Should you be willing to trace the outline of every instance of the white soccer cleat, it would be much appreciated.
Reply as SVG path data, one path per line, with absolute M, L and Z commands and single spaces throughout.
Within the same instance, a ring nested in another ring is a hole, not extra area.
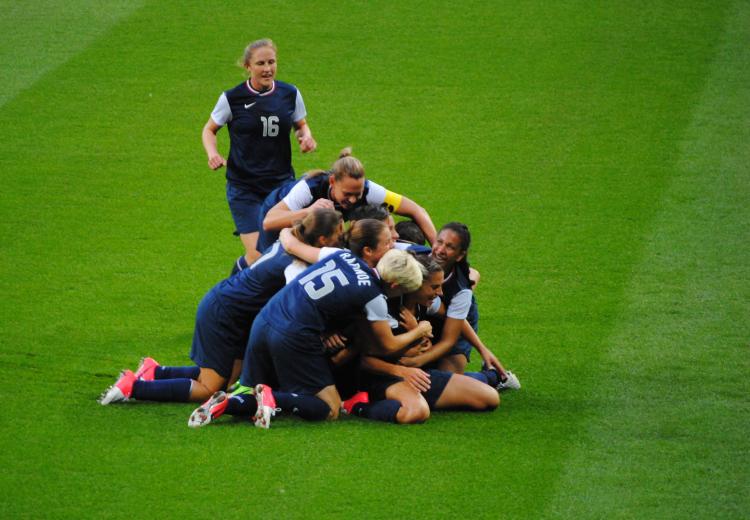
M 188 426 L 194 428 L 202 427 L 209 424 L 214 420 L 222 415 L 226 409 L 228 404 L 228 399 L 226 393 L 222 391 L 217 391 L 205 402 L 199 407 L 193 411 L 188 421 Z
M 124 370 L 121 374 L 116 383 L 107 389 L 101 396 L 99 400 L 100 404 L 105 405 L 117 402 L 125 402 L 129 400 L 132 394 L 133 385 L 136 380 L 135 374 L 129 370 Z
M 500 381 L 496 387 L 498 391 L 513 390 L 518 390 L 522 387 L 516 375 L 509 371 L 506 371 L 506 377 L 505 381 Z
M 260 384 L 255 387 L 255 395 L 257 403 L 257 409 L 253 419 L 254 425 L 257 427 L 267 429 L 270 427 L 271 419 L 277 411 L 275 399 L 272 390 L 268 385 Z

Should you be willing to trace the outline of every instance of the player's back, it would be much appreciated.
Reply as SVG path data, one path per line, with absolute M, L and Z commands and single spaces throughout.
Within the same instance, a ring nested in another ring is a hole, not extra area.
M 289 334 L 308 334 L 316 336 L 323 332 L 330 323 L 351 317 L 361 312 L 368 303 L 378 298 L 384 298 L 377 274 L 360 259 L 348 250 L 341 250 L 310 266 L 271 299 L 262 312 L 264 316 L 271 326 L 282 332 Z
M 239 319 L 248 320 L 262 308 L 274 294 L 285 286 L 285 271 L 295 259 L 285 251 L 279 242 L 275 242 L 260 258 L 249 267 L 222 281 L 214 288 L 226 310 Z

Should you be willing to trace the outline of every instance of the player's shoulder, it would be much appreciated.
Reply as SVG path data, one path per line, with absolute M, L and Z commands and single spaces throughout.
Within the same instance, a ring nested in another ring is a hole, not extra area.
M 247 81 L 243 81 L 243 82 L 223 92 L 228 99 L 233 99 L 238 97 L 242 97 L 250 95 L 251 93 L 247 85 Z
M 292 84 L 283 81 L 275 80 L 275 88 L 279 94 L 291 94 L 296 96 L 298 90 L 296 86 Z

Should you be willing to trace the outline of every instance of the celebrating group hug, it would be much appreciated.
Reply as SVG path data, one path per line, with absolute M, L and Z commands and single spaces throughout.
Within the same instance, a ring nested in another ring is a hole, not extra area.
M 202 138 L 210 169 L 226 168 L 226 191 L 230 210 L 245 253 L 234 262 L 230 276 L 213 286 L 198 304 L 189 366 L 164 366 L 145 356 L 135 371 L 126 369 L 98 401 L 103 405 L 141 400 L 203 403 L 188 418 L 189 427 L 204 427 L 225 414 L 250 419 L 257 427 L 268 428 L 273 418 L 285 413 L 313 421 L 336 419 L 343 413 L 369 419 L 403 424 L 425 422 L 433 410 L 450 409 L 489 411 L 499 406 L 501 391 L 520 389 L 519 381 L 482 342 L 476 333 L 479 317 L 473 291 L 480 278 L 467 259 L 471 238 L 467 225 L 452 221 L 436 230 L 429 215 L 419 204 L 366 178 L 363 165 L 346 147 L 329 169 L 309 171 L 296 180 L 292 166 L 290 137 L 293 132 L 303 154 L 318 147 L 306 120 L 307 114 L 300 91 L 293 85 L 276 80 L 276 47 L 270 39 L 249 43 L 241 61 L 250 78 L 221 94 L 202 131 Z M 227 158 L 218 152 L 216 134 L 225 125 L 231 141 Z M 473 348 L 484 361 L 479 372 L 465 372 Z M 404 218 L 396 224 L 393 214 Z

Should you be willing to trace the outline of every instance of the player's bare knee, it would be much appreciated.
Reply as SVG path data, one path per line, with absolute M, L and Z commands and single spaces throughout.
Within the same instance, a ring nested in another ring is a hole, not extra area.
M 483 409 L 488 410 L 493 410 L 497 408 L 500 404 L 500 396 L 497 392 L 492 389 L 493 391 L 483 396 Z
M 412 424 L 425 422 L 429 417 L 430 413 L 429 406 L 425 403 L 420 403 L 418 404 L 412 404 L 402 405 L 397 414 L 396 417 L 397 422 L 401 424 Z

